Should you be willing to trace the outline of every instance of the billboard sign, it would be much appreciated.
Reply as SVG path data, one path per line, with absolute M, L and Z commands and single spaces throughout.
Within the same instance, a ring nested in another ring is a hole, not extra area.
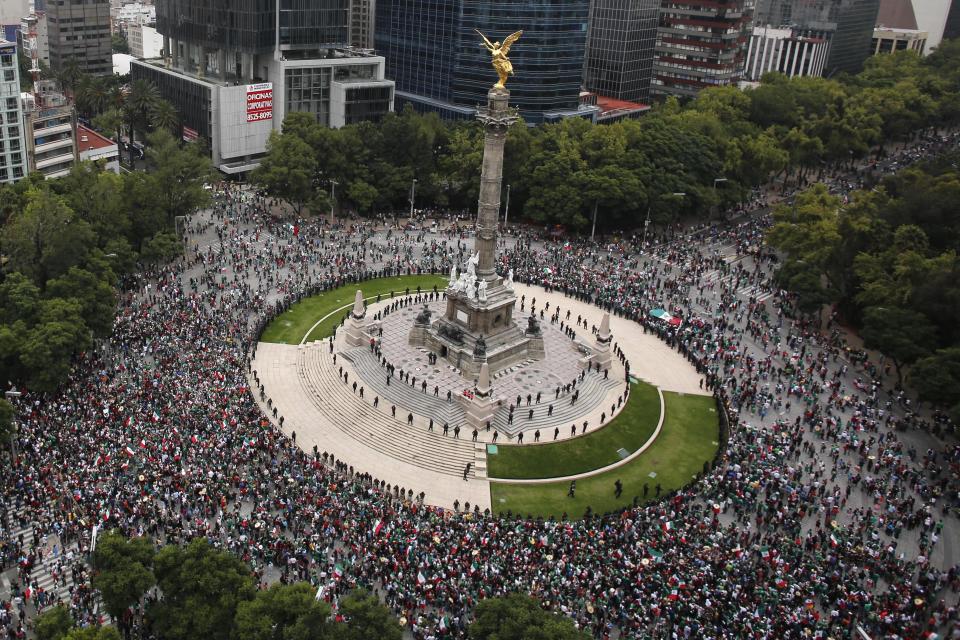
M 272 119 L 273 109 L 273 90 L 271 82 L 247 85 L 246 102 L 246 121 L 249 123 L 258 122 Z

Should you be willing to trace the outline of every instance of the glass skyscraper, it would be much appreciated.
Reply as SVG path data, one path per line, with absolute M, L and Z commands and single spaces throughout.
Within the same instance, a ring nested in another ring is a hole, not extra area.
M 585 54 L 589 0 L 378 0 L 376 4 L 375 48 L 387 61 L 387 77 L 395 81 L 398 101 L 412 103 L 420 111 L 435 111 L 448 118 L 471 118 L 478 105 L 485 103 L 488 90 L 496 80 L 489 54 L 481 44 L 477 29 L 493 40 L 502 40 L 513 31 L 524 30 L 524 35 L 512 48 L 509 55 L 517 73 L 508 84 L 512 104 L 516 105 L 527 122 L 533 123 L 580 115 L 592 115 L 592 111 L 580 108 L 580 94 Z
M 649 100 L 660 0 L 592 0 L 591 5 L 584 83 L 587 89 L 601 95 L 623 100 L 645 102 Z

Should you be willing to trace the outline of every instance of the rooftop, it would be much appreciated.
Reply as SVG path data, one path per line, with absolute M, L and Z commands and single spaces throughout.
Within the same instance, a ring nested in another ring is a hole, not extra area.
M 99 149 L 103 149 L 117 146 L 115 142 L 82 125 L 78 125 L 77 130 L 77 144 L 79 153 Z

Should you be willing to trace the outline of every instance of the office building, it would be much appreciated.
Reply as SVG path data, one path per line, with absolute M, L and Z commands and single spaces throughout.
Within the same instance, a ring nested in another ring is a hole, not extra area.
M 0 40 L 0 183 L 16 182 L 29 172 L 26 157 L 26 148 L 23 134 L 19 71 L 16 45 L 12 42 Z
M 108 0 L 59 0 L 47 3 L 46 11 L 49 42 L 50 65 L 55 70 L 59 70 L 69 61 L 75 61 L 82 72 L 94 75 L 107 75 L 112 73 L 110 6 Z
M 523 35 L 508 53 L 516 73 L 509 82 L 510 100 L 528 123 L 553 121 L 568 117 L 595 118 L 597 107 L 579 103 L 583 77 L 590 0 L 376 0 L 375 48 L 387 61 L 387 77 L 396 82 L 398 107 L 408 103 L 420 112 L 435 112 L 447 119 L 473 119 L 479 104 L 486 104 L 486 94 L 496 79 L 488 52 L 482 45 L 477 29 L 493 40 L 502 40 L 514 31 L 523 30 Z
M 374 25 L 376 0 L 350 0 L 350 29 L 349 42 L 351 46 L 363 49 L 374 49 Z
M 290 9 L 288 3 L 277 4 L 274 0 L 228 1 L 213 6 L 188 0 L 157 0 L 157 29 L 162 34 L 164 57 L 131 62 L 131 78 L 150 80 L 179 112 L 184 140 L 208 139 L 214 165 L 227 174 L 240 174 L 255 168 L 266 151 L 267 138 L 274 129 L 279 130 L 287 113 L 304 111 L 313 115 L 318 123 L 333 127 L 381 118 L 393 109 L 393 83 L 384 79 L 385 60 L 381 57 L 349 48 L 349 0 L 313 0 L 299 9 Z
M 652 89 L 653 93 L 664 95 L 695 96 L 701 89 L 718 86 L 735 85 L 741 81 L 750 32 L 753 0 L 662 0 L 656 43 Z
M 955 38 L 960 36 L 960 0 L 881 0 L 879 14 L 876 23 L 878 27 L 897 29 L 908 29 L 927 33 L 923 54 L 928 54 L 934 50 L 944 38 Z M 901 44 L 904 38 L 893 38 L 891 33 L 888 38 L 881 38 L 881 40 L 898 40 Z M 910 43 L 916 42 L 920 38 L 914 37 Z
M 759 82 L 763 75 L 770 72 L 779 72 L 789 77 L 804 76 L 821 76 L 825 68 L 829 51 L 829 40 L 821 36 L 808 34 L 803 31 L 790 28 L 776 28 L 764 25 L 753 27 L 744 70 L 744 80 L 750 82 Z
M 143 24 L 130 23 L 126 28 L 127 40 L 130 51 L 130 55 L 140 59 L 161 57 L 163 48 L 163 39 L 159 32 L 154 27 Z
M 927 32 L 911 29 L 898 29 L 879 26 L 875 28 L 872 43 L 872 53 L 875 55 L 906 50 L 914 51 L 919 55 L 923 56 L 928 36 Z
M 880 7 L 880 0 L 819 0 L 815 2 L 808 0 L 758 0 L 754 27 L 790 28 L 796 37 L 821 39 L 828 43 L 828 56 L 822 75 L 827 76 L 842 72 L 854 74 L 861 70 L 864 62 L 871 54 L 871 42 Z
M 61 91 L 55 81 L 45 80 L 36 82 L 34 93 L 24 95 L 23 119 L 30 171 L 40 171 L 47 179 L 66 176 L 78 159 L 78 152 L 76 143 L 77 125 L 75 108 Z
M 649 102 L 660 0 L 591 0 L 584 79 L 585 88 L 599 95 L 624 101 Z
M 952 0 L 950 5 L 942 34 L 942 38 L 948 38 L 952 39 L 960 37 L 960 0 Z
M 125 32 L 130 25 L 142 25 L 155 23 L 156 19 L 156 7 L 152 3 L 134 2 L 128 2 L 121 5 L 117 8 L 112 8 L 111 13 L 114 26 L 114 32 Z

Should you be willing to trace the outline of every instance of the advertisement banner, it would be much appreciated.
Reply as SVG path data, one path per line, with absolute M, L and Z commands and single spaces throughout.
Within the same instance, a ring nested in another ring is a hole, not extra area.
M 272 119 L 273 107 L 273 95 L 272 82 L 247 85 L 246 120 L 249 123 L 262 121 Z

